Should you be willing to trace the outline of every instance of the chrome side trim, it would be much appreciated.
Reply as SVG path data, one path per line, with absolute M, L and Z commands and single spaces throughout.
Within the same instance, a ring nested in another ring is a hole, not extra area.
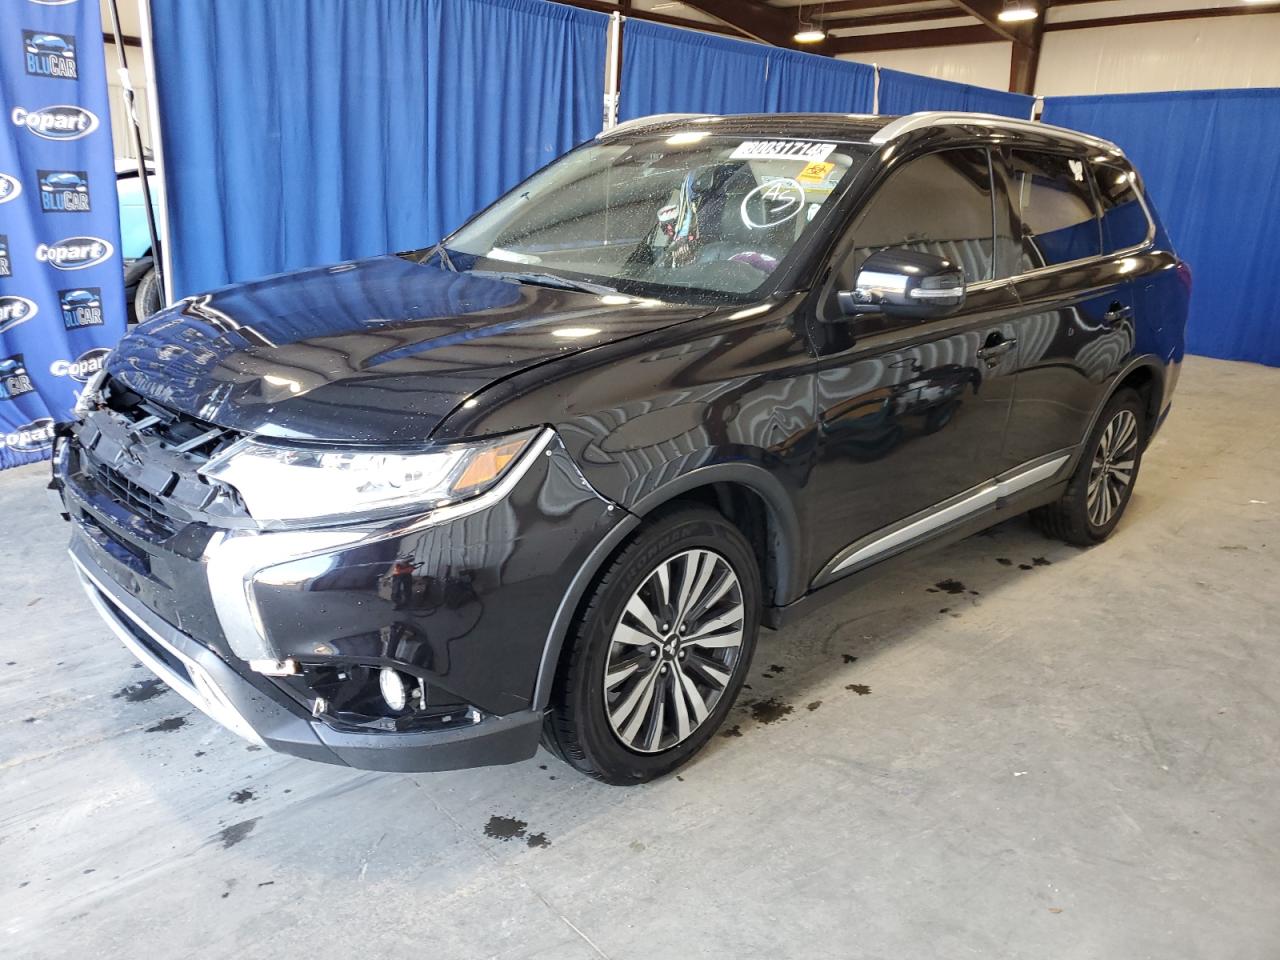
M 1032 461 L 856 541 L 837 554 L 814 579 L 814 588 L 846 575 L 926 538 L 933 533 L 996 505 L 1000 500 L 1055 476 L 1070 459 L 1070 451 L 1058 451 Z
M 480 496 L 432 511 L 422 517 L 371 526 L 271 532 L 243 531 L 217 531 L 203 552 L 214 607 L 232 652 L 245 661 L 279 661 L 262 624 L 252 594 L 254 580 L 268 568 L 390 538 L 406 536 L 426 528 L 447 523 L 492 506 L 506 498 L 555 437 L 553 429 L 544 429 L 497 485 Z
M 172 645 L 146 623 L 119 604 L 109 604 L 102 598 L 113 594 L 72 552 L 71 558 L 90 601 L 115 635 L 135 657 L 188 702 L 234 733 L 261 746 L 263 740 L 226 698 L 222 691 L 201 666 Z M 121 620 L 124 616 L 175 659 L 181 661 L 191 679 L 184 678 L 144 646 Z
M 890 143 L 915 130 L 942 125 L 968 124 L 1015 132 L 1030 132 L 1045 133 L 1095 149 L 1103 150 L 1115 156 L 1122 156 L 1122 151 L 1115 144 L 1104 139 L 1055 125 L 988 114 L 945 111 L 921 111 L 897 118 L 878 130 L 870 139 L 871 143 L 878 146 Z

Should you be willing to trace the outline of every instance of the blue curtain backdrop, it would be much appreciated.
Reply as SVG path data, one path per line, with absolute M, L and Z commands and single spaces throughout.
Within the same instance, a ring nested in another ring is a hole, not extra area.
M 624 24 L 622 93 L 618 119 L 624 120 L 659 113 L 712 113 L 725 114 L 763 112 L 766 108 L 765 87 L 769 48 L 762 45 L 633 19 Z
M 547 161 L 598 132 L 602 110 L 606 16 L 537 0 L 379 0 L 375 3 L 314 0 L 264 3 L 259 0 L 152 0 L 176 296 L 188 295 L 234 280 L 429 244 Z
M 54 421 L 68 419 L 78 393 L 125 330 L 125 314 L 118 212 L 100 19 L 97 3 L 47 4 L 7 2 L 0 58 L 0 97 L 4 121 L 0 128 L 0 467 L 9 467 L 49 457 Z
M 792 51 L 774 49 L 769 51 L 769 71 L 765 88 L 766 109 L 771 112 L 810 112 L 871 113 L 873 105 L 875 69 L 870 65 Z
M 1136 164 L 1178 251 L 1190 264 L 1194 278 L 1187 349 L 1196 354 L 1280 365 L 1280 309 L 1276 307 L 1274 262 L 1271 248 L 1280 211 L 1280 89 L 1250 89 L 1053 98 L 1047 98 L 1043 121 L 1096 134 L 1116 142 Z
M 948 81 L 881 68 L 879 113 L 886 115 L 898 115 L 927 110 L 951 110 L 988 113 L 1024 119 L 1029 119 L 1034 97 Z
M 868 65 L 843 61 L 632 19 L 624 25 L 622 92 L 619 115 L 622 120 L 659 113 L 872 112 L 874 69 Z

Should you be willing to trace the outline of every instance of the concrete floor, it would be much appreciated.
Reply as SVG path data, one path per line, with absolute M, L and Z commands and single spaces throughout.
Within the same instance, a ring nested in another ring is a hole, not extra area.
M 1085 552 L 1043 539 L 1021 519 L 912 564 L 776 635 L 766 632 L 731 731 L 677 777 L 637 789 L 605 788 L 544 755 L 515 767 L 415 776 L 360 773 L 284 758 L 245 745 L 147 678 L 83 600 L 63 553 L 66 530 L 49 516 L 43 466 L 0 473 L 0 623 L 0 956 L 21 960 L 70 957 L 239 958 L 787 958 L 1266 958 L 1280 957 L 1280 433 L 1275 426 L 1280 370 L 1190 358 L 1170 422 L 1149 452 L 1128 517 L 1110 543 Z

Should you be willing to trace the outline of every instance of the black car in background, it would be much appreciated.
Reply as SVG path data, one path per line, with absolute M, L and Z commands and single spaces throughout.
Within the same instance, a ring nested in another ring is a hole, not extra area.
M 907 550 L 950 541 L 1027 510 L 1049 534 L 1083 546 L 1106 539 L 1125 511 L 1146 445 L 1167 413 L 1180 367 L 1190 280 L 1124 155 L 1111 143 L 1044 125 L 979 115 L 667 117 L 628 123 L 565 155 L 434 247 L 232 286 L 179 302 L 128 334 L 86 392 L 55 453 L 55 482 L 73 526 L 71 554 L 91 599 L 127 646 L 180 693 L 240 734 L 289 754 L 370 769 L 425 770 L 524 760 L 543 742 L 577 769 L 612 783 L 640 783 L 675 769 L 709 740 L 739 694 L 761 623 L 772 627 Z

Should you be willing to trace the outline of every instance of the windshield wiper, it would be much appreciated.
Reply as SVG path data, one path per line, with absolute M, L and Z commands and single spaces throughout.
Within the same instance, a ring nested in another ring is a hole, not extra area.
M 473 275 L 495 279 L 512 281 L 523 284 L 570 290 L 596 294 L 617 294 L 617 288 L 608 285 L 586 281 L 575 280 L 551 274 L 534 272 L 477 270 L 469 270 Z

